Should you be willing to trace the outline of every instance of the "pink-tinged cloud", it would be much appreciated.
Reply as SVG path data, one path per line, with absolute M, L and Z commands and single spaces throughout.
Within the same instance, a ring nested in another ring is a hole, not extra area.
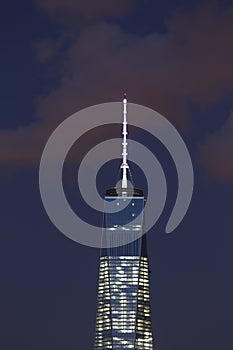
M 176 14 L 168 23 L 168 33 L 163 35 L 153 33 L 145 37 L 138 37 L 124 32 L 116 26 L 103 23 L 85 27 L 79 32 L 79 37 L 70 48 L 64 61 L 64 70 L 60 71 L 61 77 L 61 87 L 45 98 L 40 100 L 39 109 L 39 114 L 48 117 L 48 113 L 64 115 L 65 109 L 68 113 L 75 111 L 78 107 L 100 102 L 119 99 L 119 92 L 126 89 L 129 93 L 129 98 L 134 102 L 144 104 L 156 109 L 165 115 L 178 126 L 190 126 L 190 121 L 188 111 L 189 102 L 198 103 L 203 105 L 218 101 L 228 92 L 233 91 L 233 71 L 232 67 L 233 55 L 233 48 L 230 39 L 233 35 L 233 10 L 219 14 L 215 6 L 209 7 L 204 6 L 191 15 L 186 13 Z
M 212 179 L 224 183 L 228 183 L 233 182 L 233 112 L 231 112 L 230 116 L 220 130 L 219 130 L 214 133 L 207 136 L 203 143 L 199 147 L 197 157 L 199 162 L 205 170 L 205 174 L 208 179 Z
M 80 21 L 90 21 L 107 17 L 116 18 L 123 16 L 127 14 L 131 8 L 133 4 L 133 0 L 100 0 L 96 1 L 90 0 L 37 0 L 38 7 L 58 22 L 65 24 L 69 26 L 78 26 Z
M 38 122 L 32 126 L 11 132 L 1 132 L 2 148 L 0 155 L 0 163 L 8 159 L 10 164 L 21 164 L 20 160 L 23 156 L 23 164 L 38 164 L 39 155 L 49 135 L 58 124 L 71 114 L 83 108 L 94 104 L 120 100 L 123 90 L 128 92 L 129 101 L 151 107 L 162 114 L 178 127 L 179 131 L 189 130 L 192 126 L 192 121 L 189 114 L 189 103 L 196 103 L 202 106 L 221 101 L 225 94 L 233 91 L 233 47 L 230 42 L 233 35 L 233 9 L 219 13 L 216 6 L 201 6 L 193 13 L 176 13 L 167 24 L 168 32 L 164 34 L 152 33 L 144 37 L 126 33 L 117 26 L 112 24 L 100 22 L 84 26 L 79 30 L 77 36 L 74 29 L 72 44 L 63 54 L 64 58 L 57 67 L 57 74 L 60 78 L 60 83 L 58 88 L 52 90 L 47 96 L 39 97 L 36 102 L 38 118 Z M 51 51 L 49 51 L 49 39 L 42 51 L 41 61 L 52 58 L 53 70 L 56 63 L 53 41 Z M 56 6 L 55 1 L 49 1 L 51 5 Z M 65 2 L 59 1 L 60 6 Z
M 43 123 L 33 124 L 27 127 L 19 128 L 15 130 L 9 131 L 0 130 L 0 165 L 12 168 L 12 167 L 21 168 L 39 164 L 41 153 L 48 137 L 53 130 L 49 128 L 49 125 L 44 125 Z
M 185 14 L 181 13 L 177 13 L 168 24 L 168 29 L 170 34 L 173 38 L 173 42 L 183 56 L 181 59 L 183 69 L 182 80 L 185 76 L 185 89 L 187 94 L 193 102 L 207 104 L 218 100 L 231 90 L 232 92 L 233 84 L 233 70 L 232 66 L 233 52 L 232 38 L 233 34 L 233 6 L 226 11 L 220 11 L 215 1 L 212 5 L 208 4 L 203 6 L 196 12 Z
M 39 63 L 45 63 L 54 59 L 55 59 L 56 56 L 60 47 L 60 43 L 56 40 L 50 38 L 48 39 L 43 39 L 39 40 L 34 44 L 34 48 L 36 52 L 37 59 Z
M 187 100 L 184 95 L 184 87 L 180 88 L 178 83 L 181 79 L 182 71 L 179 54 L 171 61 L 171 53 L 169 48 L 172 44 L 168 35 L 159 35 L 154 33 L 144 38 L 138 37 L 124 32 L 116 26 L 102 23 L 90 27 L 84 28 L 80 31 L 79 37 L 68 51 L 63 66 L 63 71 L 60 71 L 61 77 L 61 83 L 60 88 L 53 91 L 47 96 L 38 100 L 38 114 L 49 120 L 51 116 L 58 121 L 62 120 L 71 113 L 83 107 L 98 103 L 119 100 L 124 90 L 128 91 L 130 101 L 141 104 L 147 105 L 158 110 L 180 126 L 187 127 L 190 123 L 187 106 Z

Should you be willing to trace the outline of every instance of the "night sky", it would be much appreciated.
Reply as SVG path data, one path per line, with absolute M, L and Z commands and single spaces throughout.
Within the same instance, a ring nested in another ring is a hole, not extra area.
M 232 228 L 233 200 L 233 1 L 222 1 L 91 0 L 17 0 L 1 3 L 0 10 L 1 36 L 0 153 L 1 224 L 0 247 L 1 292 L 0 297 L 0 348 L 6 350 L 62 350 L 93 349 L 96 311 L 99 250 L 81 245 L 68 239 L 53 226 L 44 210 L 40 196 L 38 178 L 39 162 L 44 145 L 54 129 L 71 114 L 85 107 L 104 102 L 121 101 L 123 92 L 127 91 L 129 101 L 155 109 L 173 123 L 185 141 L 193 161 L 195 184 L 192 202 L 184 219 L 171 235 L 166 235 L 164 231 L 177 191 L 177 182 L 174 165 L 160 144 L 144 133 L 131 128 L 131 137 L 148 146 L 160 160 L 166 173 L 168 185 L 168 199 L 162 216 L 147 236 L 151 276 L 152 319 L 156 350 L 233 350 L 233 302 L 233 232 Z M 76 154 L 77 162 L 67 162 L 64 177 L 67 197 L 77 210 L 80 197 L 76 183 L 77 165 L 81 156 Z M 107 134 L 118 137 L 119 128 L 113 126 L 110 130 L 94 131 L 81 141 L 81 151 L 83 155 L 95 144 L 107 138 Z M 105 188 L 114 184 L 119 162 L 105 165 L 97 178 L 99 191 L 103 195 Z M 142 172 L 132 164 L 137 186 L 147 190 Z M 82 215 L 90 213 L 81 208 Z

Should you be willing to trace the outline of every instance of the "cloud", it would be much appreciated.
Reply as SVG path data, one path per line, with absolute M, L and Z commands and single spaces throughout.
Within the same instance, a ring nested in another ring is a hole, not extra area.
M 124 32 L 119 26 L 101 21 L 83 26 L 78 31 L 73 37 L 72 44 L 64 51 L 62 64 L 58 65 L 60 81 L 59 86 L 55 88 L 46 96 L 38 97 L 36 104 L 38 119 L 38 123 L 12 132 L 4 131 L 0 132 L 2 148 L 0 155 L 0 162 L 4 162 L 8 156 L 9 163 L 20 163 L 17 159 L 24 156 L 23 164 L 38 164 L 38 157 L 48 136 L 59 123 L 71 114 L 82 108 L 98 103 L 113 101 L 119 101 L 124 90 L 128 91 L 129 101 L 151 107 L 164 115 L 181 130 L 189 130 L 192 126 L 192 122 L 189 112 L 189 103 L 195 103 L 201 106 L 221 101 L 225 94 L 233 91 L 233 72 L 232 68 L 233 54 L 233 47 L 230 42 L 233 35 L 233 8 L 220 12 L 215 5 L 202 6 L 192 13 L 178 12 L 167 22 L 167 33 L 159 34 L 155 32 L 143 37 Z M 58 7 L 60 12 L 66 6 L 70 9 L 75 5 L 75 11 L 81 11 L 80 7 L 83 2 L 70 2 L 66 5 L 64 1 L 54 1 L 40 2 L 49 12 Z M 46 61 L 52 57 L 52 66 L 56 60 L 56 51 L 49 38 L 45 45 L 44 53 L 41 57 L 41 61 Z M 94 13 L 94 6 L 89 9 Z
M 78 107 L 100 102 L 111 99 L 118 100 L 120 91 L 128 89 L 130 99 L 135 102 L 149 105 L 166 115 L 179 126 L 189 124 L 188 106 L 190 102 L 202 104 L 207 104 L 218 101 L 228 92 L 233 91 L 233 72 L 232 68 L 233 50 L 230 39 L 233 35 L 233 29 L 232 25 L 233 11 L 218 13 L 216 6 L 208 7 L 204 6 L 192 14 L 178 13 L 167 23 L 168 33 L 163 35 L 155 33 L 142 37 L 126 33 L 116 26 L 104 23 L 100 23 L 82 28 L 77 39 L 73 43 L 68 52 L 64 61 L 64 70 L 61 74 L 61 85 L 59 89 L 52 91 L 50 95 L 40 101 L 39 114 L 48 115 L 47 111 L 51 112 L 52 104 L 56 110 L 56 103 L 60 104 L 59 110 L 67 109 L 68 113 Z
M 50 16 L 56 21 L 60 23 L 65 24 L 69 26 L 79 26 L 81 22 L 91 21 L 99 19 L 108 17 L 113 18 L 117 18 L 126 15 L 130 10 L 133 4 L 133 0 L 100 0 L 96 1 L 90 0 L 38 0 L 37 3 L 38 7 Z
M 207 178 L 223 183 L 228 183 L 233 182 L 233 110 L 229 117 L 221 129 L 212 134 L 207 136 L 205 140 L 199 147 L 197 157 L 199 164 L 203 166 Z
M 39 123 L 37 124 L 33 124 L 27 127 L 19 128 L 15 130 L 9 131 L 0 130 L 0 165 L 7 167 L 21 168 L 39 164 L 40 157 L 47 138 L 53 130 L 49 128 L 48 124 Z
M 233 28 L 232 24 L 233 18 L 233 7 L 221 11 L 215 1 L 213 4 L 206 4 L 201 6 L 198 11 L 186 14 L 177 12 L 168 24 L 168 30 L 183 57 L 180 61 L 182 63 L 183 71 L 182 78 L 184 78 L 186 94 L 195 102 L 206 104 L 218 100 L 227 93 L 233 89 L 233 72 L 232 68 L 233 50 L 231 43 L 231 38 L 233 34 Z
M 47 39 L 43 39 L 39 40 L 34 44 L 34 48 L 36 52 L 37 59 L 39 63 L 46 63 L 54 59 L 58 53 L 59 50 L 61 45 L 60 46 L 60 42 L 57 41 L 59 40 L 56 40 L 49 38 Z
M 52 114 L 56 120 L 63 120 L 65 113 L 69 114 L 82 107 L 97 103 L 120 100 L 123 90 L 128 91 L 130 101 L 140 104 L 144 104 L 157 109 L 179 125 L 186 126 L 190 123 L 188 113 L 185 86 L 179 84 L 182 78 L 182 65 L 179 52 L 173 54 L 173 59 L 169 48 L 172 44 L 170 36 L 154 33 L 144 38 L 125 33 L 118 26 L 102 23 L 98 24 L 84 28 L 80 32 L 79 37 L 72 45 L 67 53 L 61 74 L 61 81 L 60 88 L 52 91 L 47 97 L 38 99 L 38 114 L 44 118 L 50 118 Z

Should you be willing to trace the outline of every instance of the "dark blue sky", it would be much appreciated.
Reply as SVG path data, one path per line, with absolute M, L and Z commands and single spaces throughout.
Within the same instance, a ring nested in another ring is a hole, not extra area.
M 162 113 L 176 126 L 186 142 L 193 160 L 195 179 L 193 199 L 185 218 L 172 235 L 165 235 L 164 230 L 177 190 L 174 166 L 160 145 L 142 133 L 132 133 L 136 139 L 151 148 L 166 169 L 169 193 L 165 209 L 159 221 L 147 236 L 151 271 L 151 288 L 153 327 L 156 348 L 161 350 L 232 349 L 233 301 L 232 217 L 233 211 L 233 172 L 232 168 L 233 132 L 232 114 L 233 72 L 232 65 L 233 1 L 212 2 L 190 1 L 188 6 L 185 1 L 137 1 L 132 5 L 129 0 L 109 7 L 107 13 L 103 5 L 94 2 L 87 11 L 85 1 L 78 1 L 71 11 L 68 1 L 61 1 L 59 9 L 55 0 L 26 1 L 22 3 L 17 1 L 1 4 L 0 16 L 2 49 L 0 57 L 1 77 L 0 159 L 1 175 L 1 234 L 0 238 L 1 284 L 1 325 L 0 348 L 8 350 L 92 349 L 94 338 L 99 250 L 74 243 L 59 232 L 49 220 L 41 202 L 38 181 L 38 165 L 43 146 L 53 129 L 73 112 L 96 103 L 121 100 L 122 91 L 127 89 L 130 101 L 148 106 Z M 74 207 L 78 197 L 75 178 L 77 168 L 70 165 L 65 183 L 68 196 Z M 116 163 L 112 169 L 107 166 L 103 170 L 103 178 L 108 179 L 110 186 L 115 179 Z M 83 146 L 84 153 L 97 138 L 94 134 Z M 143 176 L 135 174 L 138 186 Z M 103 191 L 103 183 L 98 186 Z

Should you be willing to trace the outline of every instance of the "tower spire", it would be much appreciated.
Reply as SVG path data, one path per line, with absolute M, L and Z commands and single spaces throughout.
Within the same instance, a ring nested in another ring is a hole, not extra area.
M 128 94 L 124 93 L 123 104 L 123 124 L 122 133 L 123 137 L 122 142 L 122 163 L 121 167 L 122 171 L 122 188 L 127 188 L 127 171 L 129 168 L 129 166 L 127 162 L 127 154 L 128 156 L 127 149 L 128 144 L 127 141 L 127 133 L 128 135 L 127 128 L 127 95 Z

